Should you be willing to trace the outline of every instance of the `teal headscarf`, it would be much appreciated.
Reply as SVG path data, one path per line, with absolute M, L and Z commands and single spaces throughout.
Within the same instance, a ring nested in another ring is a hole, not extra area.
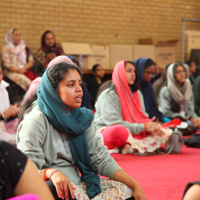
M 49 122 L 57 131 L 62 133 L 67 134 L 69 141 L 71 152 L 74 160 L 81 173 L 81 180 L 86 183 L 87 190 L 87 194 L 89 198 L 93 198 L 97 195 L 102 192 L 100 185 L 100 178 L 96 173 L 92 165 L 90 157 L 89 152 L 86 135 L 85 134 L 85 130 L 90 127 L 94 117 L 92 111 L 85 108 L 80 108 L 72 109 L 70 113 L 67 107 L 61 99 L 50 83 L 46 71 L 42 77 L 40 84 L 37 91 L 37 102 L 40 110 L 44 113 L 47 118 Z

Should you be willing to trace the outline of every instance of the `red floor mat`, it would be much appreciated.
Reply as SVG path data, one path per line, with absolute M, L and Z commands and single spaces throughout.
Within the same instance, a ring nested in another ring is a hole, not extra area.
M 187 183 L 190 182 L 200 180 L 200 149 L 193 148 L 189 148 L 183 145 L 180 154 L 174 154 L 158 156 L 146 156 L 146 157 L 130 155 L 115 154 L 111 154 L 112 156 L 117 162 L 128 174 L 139 182 L 143 189 L 146 195 L 148 200 L 181 200 L 184 189 Z

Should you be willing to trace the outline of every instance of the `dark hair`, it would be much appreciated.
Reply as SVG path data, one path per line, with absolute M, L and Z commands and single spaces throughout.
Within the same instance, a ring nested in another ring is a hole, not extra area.
M 193 60 L 189 60 L 189 61 L 184 62 L 189 65 L 190 68 L 192 62 L 196 63 L 195 64 L 197 63 Z
M 127 63 L 128 63 L 132 64 L 135 68 L 135 72 L 136 78 L 133 85 L 130 86 L 130 87 L 132 91 L 133 92 L 134 92 L 140 89 L 141 88 L 140 85 L 140 81 L 139 76 L 138 76 L 136 67 L 134 63 L 130 61 L 125 61 L 125 68 Z
M 12 30 L 12 34 L 16 31 L 17 31 L 19 30 L 15 28 Z
M 79 61 L 74 57 L 69 58 L 73 61 L 72 62 L 76 63 L 79 68 L 80 68 L 80 66 Z
M 53 34 L 54 38 L 55 36 L 55 35 L 52 31 L 48 30 L 44 32 L 41 39 L 41 45 L 46 45 L 45 40 L 47 34 L 49 33 Z M 55 43 L 54 46 L 56 45 Z
M 67 57 L 71 59 L 74 64 L 75 62 L 80 69 L 81 69 L 78 59 L 71 55 L 67 55 Z
M 182 66 L 186 72 L 186 78 L 187 76 L 187 69 L 180 63 L 175 63 L 173 67 L 174 78 L 177 82 L 175 75 L 176 69 L 178 66 Z
M 177 72 L 176 71 L 176 68 L 179 66 L 181 66 L 187 71 L 185 67 L 180 63 L 175 63 L 173 67 L 173 73 Z
M 70 63 L 63 62 L 50 66 L 47 70 L 47 76 L 52 86 L 56 91 L 58 90 L 58 86 L 60 82 L 61 81 L 65 78 L 67 73 L 68 73 L 70 69 L 73 70 L 77 70 L 81 77 L 82 73 L 81 70 L 76 66 Z M 33 102 L 33 101 L 37 100 L 37 91 L 34 92 L 23 104 L 20 108 L 20 111 L 18 115 L 19 123 L 23 120 L 23 115 L 26 110 L 30 107 Z
M 147 68 L 152 66 L 153 64 L 155 67 L 156 63 L 151 59 L 148 59 L 145 66 L 145 69 L 147 69 Z
M 107 81 L 99 87 L 98 92 L 96 98 L 97 99 L 100 94 L 105 90 L 108 88 L 111 88 L 112 82 L 113 84 L 112 80 L 109 80 Z M 137 73 L 136 66 L 135 69 L 136 78 L 134 84 L 130 86 L 130 87 L 133 92 L 138 90 L 139 88 L 140 90 L 140 81 L 138 76 Z M 135 66 L 134 64 L 133 62 L 129 61 L 125 61 L 125 67 L 127 63 L 129 63 L 133 65 L 134 66 Z
M 79 68 L 76 66 L 72 64 L 64 62 L 62 62 L 57 64 L 56 64 L 47 69 L 47 76 L 53 88 L 57 91 L 60 80 L 61 82 L 66 76 L 66 72 L 67 74 L 70 69 L 73 70 L 77 70 L 77 71 L 80 75 L 81 76 L 82 76 L 82 72 L 81 72 L 80 68 Z
M 20 123 L 23 119 L 24 112 L 28 109 L 35 100 L 37 100 L 37 89 L 35 92 L 31 94 L 29 98 L 20 106 L 20 109 L 18 115 L 18 117 L 19 125 Z
M 98 64 L 95 64 L 92 69 L 93 72 L 95 72 L 97 67 L 102 65 Z
M 55 37 L 55 35 L 52 31 L 48 30 L 44 32 L 42 38 L 43 36 L 45 40 L 46 35 L 49 33 L 53 34 Z

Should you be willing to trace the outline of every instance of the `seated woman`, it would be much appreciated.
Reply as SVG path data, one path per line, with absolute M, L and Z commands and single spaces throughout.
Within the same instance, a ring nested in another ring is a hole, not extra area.
M 154 92 L 157 104 L 159 100 L 158 101 L 160 91 L 163 87 L 167 85 L 167 79 L 166 74 L 167 68 L 168 68 L 170 64 L 168 64 L 163 70 L 160 78 L 155 81 L 152 85 Z
M 18 29 L 13 29 L 8 32 L 5 38 L 5 42 L 6 44 L 2 49 L 2 58 L 3 64 L 6 69 L 5 77 L 6 76 L 7 77 L 18 85 L 24 90 L 27 91 L 31 83 L 31 80 L 24 74 L 33 67 L 34 61 L 33 55 L 32 55 L 30 50 L 25 44 L 21 37 L 21 35 Z
M 146 198 L 140 185 L 120 168 L 108 152 L 106 147 L 102 144 L 100 135 L 97 131 L 93 123 L 93 115 L 92 111 L 85 108 L 80 108 L 83 94 L 81 86 L 81 72 L 79 68 L 70 63 L 62 62 L 63 63 L 54 64 L 47 69 L 43 76 L 36 94 L 31 96 L 23 105 L 21 112 L 24 118 L 18 126 L 17 139 L 17 147 L 35 163 L 40 171 L 41 175 L 50 187 L 56 199 L 65 198 L 67 200 L 71 193 L 71 198 L 86 199 L 97 197 L 103 200 L 103 196 L 109 198 L 109 194 L 115 194 L 120 199 L 125 199 L 130 197 L 133 189 L 135 199 L 146 199 Z M 111 179 L 121 182 L 121 184 L 112 180 L 104 179 L 100 180 L 98 174 L 109 177 Z M 124 189 L 119 191 L 119 186 Z
M 191 85 L 193 85 L 195 80 L 198 75 L 196 72 L 197 72 L 197 68 L 196 63 L 192 60 L 190 60 L 185 63 L 188 64 L 189 67 L 188 72 L 188 76 L 191 83 Z
M 83 96 L 82 100 L 81 107 L 86 107 L 88 109 L 92 109 L 92 107 L 90 103 L 91 99 L 91 96 L 86 86 L 85 82 L 82 82 L 81 85 L 83 92 Z M 73 64 L 74 64 L 81 69 L 79 62 L 74 56 L 69 55 L 66 57 L 68 57 L 72 60 Z
M 16 196 L 23 195 L 28 193 L 30 194 L 34 194 L 38 196 L 40 200 L 52 200 L 54 199 L 49 189 L 40 177 L 35 166 L 31 160 L 27 159 L 27 157 L 17 149 L 13 146 L 5 142 L 1 141 L 0 142 L 0 158 L 1 162 L 0 167 L 0 199 L 7 199 Z
M 94 65 L 92 69 L 93 73 L 92 77 L 91 78 L 88 82 L 87 86 L 89 93 L 90 91 L 91 97 L 91 103 L 93 109 L 94 107 L 94 105 L 96 100 L 96 96 L 99 88 L 103 83 L 103 79 L 102 79 L 104 76 L 104 71 L 102 66 L 98 64 L 97 64 L 95 65 Z
M 161 76 L 162 72 L 162 70 L 157 63 L 155 63 L 156 71 L 155 75 L 151 80 L 151 82 L 152 86 L 154 82 L 158 80 Z
M 187 77 L 186 69 L 181 64 L 177 63 L 173 63 L 168 67 L 167 72 L 167 86 L 163 87 L 161 91 L 160 90 L 159 101 L 160 108 L 165 116 L 169 118 L 180 118 L 182 121 L 189 120 L 196 126 L 199 128 L 200 126 L 200 120 L 194 110 L 194 102 L 191 84 L 189 80 L 185 77 Z
M 85 107 L 89 109 L 92 109 L 90 103 L 91 96 L 90 95 L 84 82 L 82 82 L 81 85 L 83 92 L 83 96 L 81 104 L 81 107 Z M 69 63 L 74 64 L 79 67 L 78 64 L 79 64 L 76 58 L 76 61 L 75 58 L 72 56 L 69 57 L 71 58 L 64 56 L 58 56 L 49 63 L 47 67 L 48 68 L 52 65 L 56 63 L 64 62 L 68 62 Z M 32 81 L 32 82 L 26 94 L 22 103 L 23 104 L 27 98 L 35 92 L 36 92 L 41 80 L 41 77 L 39 77 Z
M 166 142 L 171 132 L 169 129 L 162 129 L 160 124 L 153 122 L 155 118 L 149 119 L 144 106 L 143 97 L 139 90 L 139 82 L 135 67 L 133 63 L 129 61 L 119 61 L 115 66 L 112 76 L 112 82 L 107 82 L 102 85 L 100 89 L 100 94 L 97 99 L 95 106 L 96 110 L 94 123 L 101 132 L 103 136 L 104 144 L 113 152 L 119 152 L 119 149 L 122 149 L 122 153 L 125 154 L 130 153 L 136 150 L 141 153 L 148 152 L 153 152 L 159 148 Z
M 0 139 L 2 140 L 11 141 L 9 140 L 15 141 L 15 136 L 16 130 L 15 130 L 18 124 L 17 113 L 18 115 L 19 110 L 18 105 L 14 103 L 13 93 L 11 88 L 8 83 L 3 80 L 3 69 L 1 65 L 0 66 L 0 125 Z M 13 134 L 8 134 L 11 133 Z
M 141 88 L 140 90 L 143 96 L 144 100 L 145 109 L 149 116 L 151 118 L 155 116 L 157 121 L 164 122 L 164 117 L 162 113 L 158 110 L 158 107 L 156 101 L 155 95 L 150 80 L 155 76 L 156 70 L 155 64 L 154 61 L 148 58 L 140 58 L 135 61 L 134 61 L 136 68 L 138 72 L 138 75 L 140 79 L 140 84 Z
M 63 53 L 62 49 L 56 45 L 56 41 L 55 36 L 53 32 L 48 30 L 47 32 L 46 30 L 42 36 L 41 41 L 41 50 L 40 48 L 36 54 L 35 53 L 35 58 L 37 62 L 37 71 L 42 75 L 46 69 L 48 64 L 52 60 L 57 56 L 62 55 Z
M 26 100 L 32 95 L 34 95 L 36 93 L 42 78 L 40 77 L 38 77 L 34 80 L 33 80 L 26 94 L 27 95 L 25 95 L 20 107 L 21 108 Z M 48 68 L 52 65 L 57 64 L 63 62 L 65 62 L 73 64 L 72 60 L 66 56 L 62 55 L 64 56 L 59 56 L 54 59 L 48 64 L 47 68 Z

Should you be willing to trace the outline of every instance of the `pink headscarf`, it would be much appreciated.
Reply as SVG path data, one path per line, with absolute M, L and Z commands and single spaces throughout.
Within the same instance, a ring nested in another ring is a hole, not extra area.
M 139 96 L 137 91 L 133 92 L 133 96 L 130 89 L 128 83 L 125 70 L 125 60 L 123 61 L 121 61 L 116 64 L 113 71 L 112 78 L 114 84 L 116 88 L 116 90 L 120 100 L 122 115 L 124 121 L 128 121 L 130 123 L 146 123 L 150 121 L 150 119 L 145 115 L 143 113 L 141 109 L 141 104 Z M 138 135 L 139 136 L 140 134 L 140 137 L 144 137 L 146 136 L 146 132 L 143 132 Z
M 22 106 L 23 104 L 26 100 L 27 99 L 33 94 L 36 92 L 41 80 L 41 77 L 37 77 L 37 78 L 33 80 L 24 98 L 21 104 Z
M 26 99 L 30 97 L 30 95 L 31 95 L 38 90 L 36 89 L 38 88 L 41 81 L 42 77 L 39 77 L 34 80 L 32 82 L 26 94 L 26 95 L 23 100 L 22 104 L 24 103 Z M 60 56 L 59 56 L 55 58 L 48 64 L 47 68 L 48 68 L 53 65 L 58 63 L 65 62 L 72 64 L 73 64 L 73 63 L 70 58 L 69 58 L 66 56 L 62 56 L 64 55 Z
M 50 61 L 47 67 L 48 68 L 53 65 L 58 63 L 65 62 L 73 64 L 72 60 L 66 56 L 62 55 L 58 56 L 52 60 L 51 59 L 51 63 Z

